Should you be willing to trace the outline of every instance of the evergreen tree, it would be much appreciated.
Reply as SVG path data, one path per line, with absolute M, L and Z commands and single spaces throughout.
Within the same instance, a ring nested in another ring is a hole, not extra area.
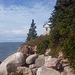
M 34 24 L 34 19 L 32 19 L 32 21 L 29 31 L 27 35 L 29 35 L 27 37 L 27 41 L 29 41 L 35 39 L 37 37 L 37 33 L 35 29 L 36 29 L 35 22 Z

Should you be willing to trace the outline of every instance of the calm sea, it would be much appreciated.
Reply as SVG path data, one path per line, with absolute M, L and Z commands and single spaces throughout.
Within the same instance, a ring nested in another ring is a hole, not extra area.
M 2 61 L 12 54 L 16 52 L 17 52 L 18 48 L 23 42 L 6 42 L 4 43 L 0 43 L 0 61 Z

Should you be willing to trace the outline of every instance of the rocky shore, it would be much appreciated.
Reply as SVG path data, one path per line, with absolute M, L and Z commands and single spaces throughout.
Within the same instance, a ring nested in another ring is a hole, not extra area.
M 59 52 L 58 58 L 52 58 L 52 56 L 46 55 L 48 56 L 43 55 L 33 54 L 35 53 L 33 49 L 31 47 L 27 46 L 20 46 L 18 50 L 19 51 L 10 56 L 6 59 L 0 64 L 0 75 L 74 75 L 71 71 L 73 70 L 69 67 L 68 62 L 68 60 L 63 58 L 63 57 L 62 53 Z M 48 55 L 49 50 L 47 53 Z

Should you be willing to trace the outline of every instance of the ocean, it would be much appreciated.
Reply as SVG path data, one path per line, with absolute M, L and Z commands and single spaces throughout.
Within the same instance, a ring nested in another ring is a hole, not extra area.
M 0 60 L 1 62 L 9 56 L 16 52 L 17 52 L 18 48 L 23 42 L 3 42 L 5 43 L 0 43 Z

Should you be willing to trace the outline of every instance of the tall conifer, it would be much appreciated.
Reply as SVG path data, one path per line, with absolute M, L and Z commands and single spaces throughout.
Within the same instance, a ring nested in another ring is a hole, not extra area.
M 29 35 L 27 37 L 27 41 L 29 41 L 35 39 L 37 37 L 37 33 L 35 29 L 36 29 L 35 22 L 34 24 L 34 19 L 32 19 L 32 21 L 29 31 L 27 35 Z

